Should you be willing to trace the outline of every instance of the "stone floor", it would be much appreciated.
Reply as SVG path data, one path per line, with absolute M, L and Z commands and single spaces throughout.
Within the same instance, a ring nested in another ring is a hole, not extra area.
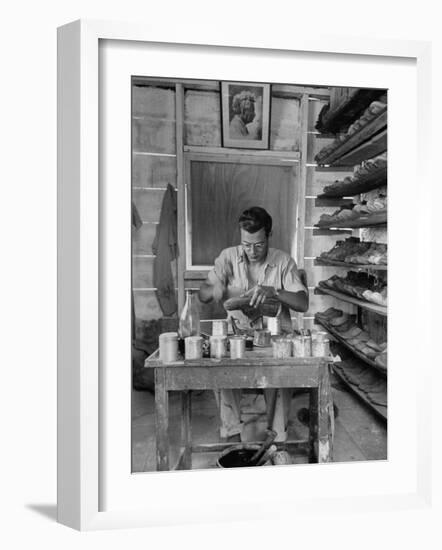
M 387 459 L 387 431 L 385 422 L 381 421 L 337 380 L 333 377 L 332 384 L 334 401 L 339 410 L 335 423 L 334 462 L 381 460 Z M 154 471 L 156 450 L 155 435 L 154 398 L 149 391 L 132 391 L 132 472 Z M 198 443 L 214 443 L 219 441 L 219 422 L 213 391 L 192 392 L 192 422 L 193 442 Z M 242 400 L 242 419 L 245 424 L 244 437 L 250 441 L 262 440 L 266 426 L 265 404 L 262 394 L 245 393 Z M 180 428 L 181 414 L 179 394 L 172 393 L 169 406 L 170 416 L 170 457 L 172 466 L 177 461 L 180 442 Z M 296 413 L 299 408 L 308 405 L 308 395 L 303 394 L 293 397 L 289 425 L 289 439 L 306 439 L 307 428 L 298 421 Z M 193 455 L 192 469 L 215 468 L 217 453 L 198 453 Z M 307 455 L 301 449 L 293 458 L 294 463 L 307 463 Z

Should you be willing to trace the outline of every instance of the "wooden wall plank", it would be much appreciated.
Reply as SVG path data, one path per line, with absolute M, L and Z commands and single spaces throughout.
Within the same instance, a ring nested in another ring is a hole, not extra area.
M 156 87 L 134 85 L 132 88 L 132 112 L 133 116 L 146 116 L 156 118 L 174 120 L 175 116 L 175 94 L 173 89 L 164 89 Z
M 190 90 L 186 90 L 184 97 L 184 144 L 188 145 L 203 146 L 221 146 L 221 125 L 220 96 L 219 92 L 209 92 Z
M 186 184 L 184 172 L 185 171 L 184 158 L 184 120 L 185 102 L 183 85 L 178 83 L 175 88 L 176 100 L 176 126 L 175 130 L 176 134 L 177 148 L 176 152 L 177 172 L 177 224 L 178 246 L 178 256 L 176 264 L 176 272 L 178 291 L 178 313 L 180 314 L 184 306 L 185 295 L 184 294 L 184 275 L 186 268 L 186 245 L 185 222 L 185 188 Z
M 132 167 L 132 187 L 162 188 L 167 187 L 168 182 L 176 188 L 176 157 L 168 157 L 145 155 L 140 155 L 134 154 Z
M 283 99 L 272 96 L 271 106 L 270 149 L 275 150 L 300 151 L 301 144 L 301 121 L 300 100 L 296 99 Z
M 152 255 L 152 244 L 154 240 L 156 233 L 157 225 L 152 223 L 143 224 L 143 226 L 133 233 L 132 240 L 132 248 L 133 254 L 138 255 Z
M 140 216 L 143 221 L 152 222 L 158 222 L 160 218 L 161 208 L 165 191 L 161 189 L 134 189 L 132 196 Z
M 154 319 L 158 319 L 164 316 L 158 302 L 155 291 L 153 290 L 146 291 L 134 290 L 134 297 L 135 315 L 137 319 L 149 320 Z
M 154 258 L 134 257 L 132 264 L 132 284 L 134 289 L 143 288 L 153 288 L 154 286 L 153 278 Z
M 176 149 L 175 130 L 175 121 L 168 119 L 161 119 L 150 117 L 142 117 L 144 118 L 133 119 L 132 131 L 133 147 L 134 152 L 165 153 L 174 154 Z

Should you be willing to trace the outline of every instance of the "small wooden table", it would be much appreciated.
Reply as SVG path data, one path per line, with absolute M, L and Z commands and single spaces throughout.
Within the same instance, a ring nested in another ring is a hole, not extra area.
M 229 358 L 215 359 L 184 360 L 166 364 L 159 361 L 158 350 L 145 360 L 145 368 L 155 368 L 155 401 L 157 456 L 157 471 L 169 470 L 168 405 L 168 391 L 180 391 L 182 398 L 182 434 L 183 444 L 176 469 L 192 469 L 192 452 L 220 451 L 232 444 L 226 443 L 192 445 L 191 430 L 191 390 L 197 390 L 291 388 L 302 388 L 310 390 L 310 423 L 308 440 L 285 442 L 277 446 L 284 448 L 290 444 L 309 444 L 309 462 L 328 462 L 332 460 L 333 433 L 333 406 L 329 376 L 329 360 L 325 358 L 305 358 L 273 359 L 270 347 L 247 352 L 243 359 L 233 360 Z

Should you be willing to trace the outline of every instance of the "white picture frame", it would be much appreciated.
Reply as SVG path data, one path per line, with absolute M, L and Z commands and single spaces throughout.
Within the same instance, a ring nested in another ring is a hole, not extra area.
M 245 34 L 235 39 L 217 40 L 209 44 L 185 33 L 170 35 L 161 29 L 148 31 L 141 25 L 114 22 L 79 21 L 60 27 L 58 35 L 58 236 L 58 522 L 81 530 L 158 525 L 199 521 L 226 521 L 259 517 L 263 515 L 266 502 L 281 502 L 280 493 L 240 494 L 228 511 L 191 496 L 186 510 L 154 498 L 143 507 L 132 507 L 122 500 L 121 506 L 104 509 L 99 490 L 104 478 L 102 462 L 107 447 L 102 442 L 101 424 L 107 390 L 100 385 L 105 359 L 100 348 L 106 290 L 100 282 L 102 261 L 100 214 L 106 206 L 102 204 L 99 167 L 100 134 L 99 117 L 102 106 L 99 101 L 100 45 L 103 41 L 116 41 L 128 48 L 136 44 L 166 44 L 172 51 L 184 44 L 201 48 L 210 55 L 214 48 L 233 48 L 239 53 L 245 48 L 284 52 L 302 52 L 316 55 L 324 52 L 338 56 L 376 56 L 380 59 L 411 59 L 417 66 L 418 101 L 417 153 L 420 167 L 420 181 L 431 189 L 429 179 L 428 136 L 429 112 L 430 44 L 423 42 L 379 40 L 367 41 L 353 37 L 315 38 L 297 33 L 295 37 L 281 36 L 269 43 L 258 37 L 250 38 Z M 425 419 L 429 416 L 431 403 L 423 389 L 429 378 L 430 361 L 421 361 L 421 377 L 416 382 L 417 407 L 412 427 L 416 429 L 415 464 L 411 489 L 405 482 L 401 489 L 354 496 L 350 481 L 345 495 L 330 492 L 327 499 L 318 487 L 312 487 L 312 499 L 297 499 L 292 493 L 284 496 L 284 507 L 288 513 L 274 507 L 274 517 L 293 514 L 295 510 L 327 510 L 331 502 L 343 512 L 357 508 L 365 511 L 427 506 L 431 498 L 430 435 Z M 219 472 L 192 472 L 181 474 L 151 475 L 151 496 L 161 497 L 161 486 L 166 493 L 181 483 L 205 484 L 220 480 Z M 333 465 L 326 469 L 314 471 L 320 485 L 327 475 L 336 475 L 335 486 L 346 477 L 349 465 Z M 415 200 L 417 215 L 422 222 L 420 235 L 431 241 L 423 200 Z M 274 468 L 260 474 L 264 482 L 291 477 L 291 469 Z M 431 311 L 427 285 L 421 284 L 417 292 L 421 311 Z M 425 278 L 430 269 L 428 257 L 423 257 L 418 275 Z M 247 472 L 241 474 L 246 484 L 256 483 L 256 473 Z M 418 346 L 421 352 L 428 341 L 424 334 Z M 232 471 L 231 483 L 238 483 L 239 477 Z M 398 425 L 393 417 L 393 430 Z

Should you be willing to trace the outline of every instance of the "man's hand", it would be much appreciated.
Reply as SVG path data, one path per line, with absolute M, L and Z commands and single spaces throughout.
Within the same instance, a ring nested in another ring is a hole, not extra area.
M 274 298 L 278 296 L 274 287 L 261 285 L 257 285 L 246 293 L 246 296 L 250 295 L 251 298 L 249 303 L 251 307 L 257 307 L 265 302 L 267 298 Z

